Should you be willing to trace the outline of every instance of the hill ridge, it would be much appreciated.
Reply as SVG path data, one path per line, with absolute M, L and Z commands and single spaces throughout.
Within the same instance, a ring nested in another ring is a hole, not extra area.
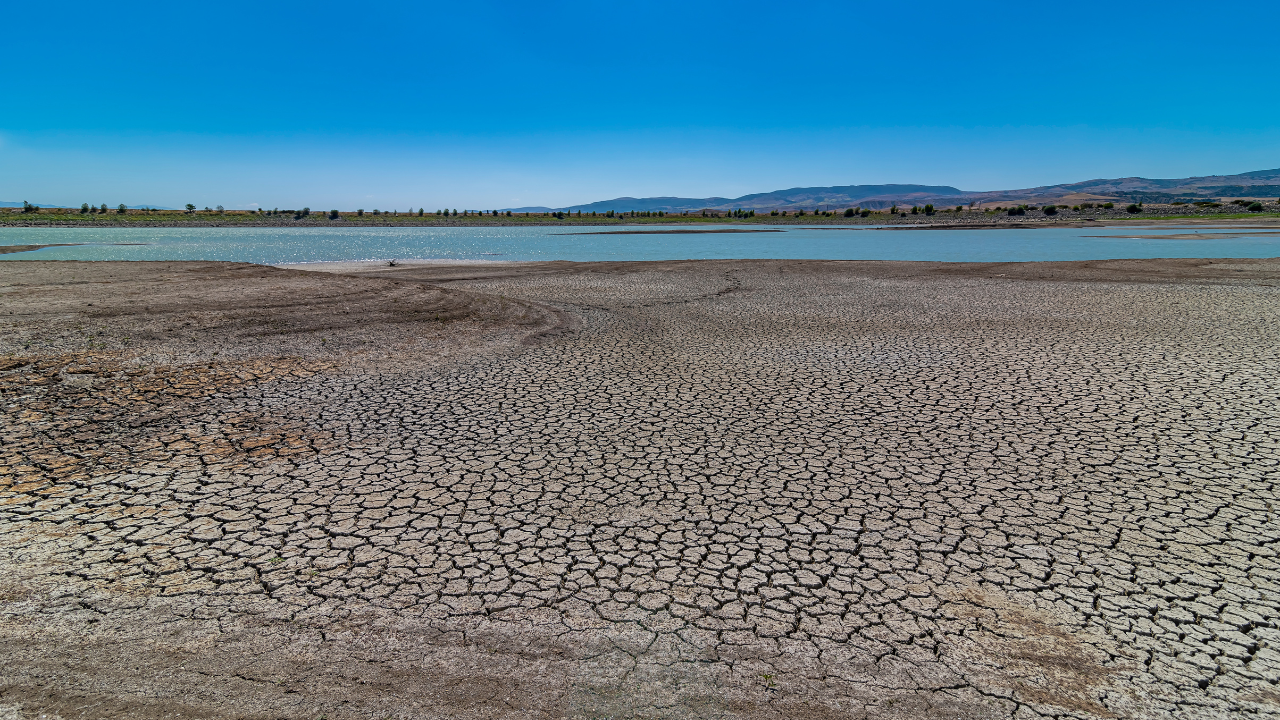
M 692 198 L 661 196 L 638 198 L 628 196 L 559 208 L 535 207 L 510 209 L 514 211 L 543 211 L 555 210 L 591 212 L 659 211 L 680 212 L 704 210 L 752 210 L 839 209 L 847 207 L 886 208 L 892 205 L 957 204 L 1038 204 L 1067 201 L 1163 202 L 1208 200 L 1229 197 L 1280 197 L 1280 168 L 1227 175 L 1212 175 L 1168 179 L 1133 176 L 1121 178 L 1099 178 L 1077 182 L 1009 190 L 967 191 L 952 186 L 897 183 L 802 187 L 748 194 L 735 198 L 712 197 Z

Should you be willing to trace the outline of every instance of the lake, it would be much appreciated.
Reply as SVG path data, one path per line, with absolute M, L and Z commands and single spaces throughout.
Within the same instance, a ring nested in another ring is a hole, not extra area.
M 739 258 L 798 259 L 969 261 L 975 262 L 1076 260 L 1171 257 L 1280 257 L 1280 230 L 1165 226 L 1021 229 L 880 230 L 866 227 L 850 228 L 782 227 L 783 232 L 704 234 L 579 234 L 592 227 L 511 227 L 191 228 L 0 228 L 0 245 L 79 243 L 83 245 L 0 255 L 0 260 L 213 260 L 276 264 L 359 260 L 430 259 L 453 261 L 510 261 L 543 260 L 600 261 Z M 653 230 L 654 226 L 610 226 L 601 230 Z M 1181 236 L 1137 239 L 1123 235 Z M 725 226 L 697 226 L 701 231 Z

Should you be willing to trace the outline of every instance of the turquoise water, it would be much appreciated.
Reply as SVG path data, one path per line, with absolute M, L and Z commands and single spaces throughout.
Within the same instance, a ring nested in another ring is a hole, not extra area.
M 1017 229 L 895 230 L 787 227 L 783 232 L 712 234 L 572 235 L 585 227 L 338 228 L 0 228 L 0 245 L 79 243 L 83 245 L 1 255 L 2 260 L 221 260 L 275 264 L 331 261 L 409 259 L 472 260 L 569 260 L 576 261 L 747 258 L 968 261 L 985 262 L 1171 257 L 1280 257 L 1280 231 L 1137 227 Z M 1121 235 L 1252 232 L 1256 234 L 1222 239 L 1142 239 L 1115 237 Z M 643 229 L 612 226 L 607 230 Z

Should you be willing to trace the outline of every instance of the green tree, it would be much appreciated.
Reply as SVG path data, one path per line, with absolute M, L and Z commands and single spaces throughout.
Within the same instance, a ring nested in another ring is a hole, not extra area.
M 338 219 L 340 216 L 338 209 L 331 209 L 329 212 L 329 219 L 334 220 Z
M 127 209 L 126 204 L 120 203 L 117 208 L 117 213 L 122 215 L 126 213 Z
M 1261 212 L 1264 208 L 1261 202 L 1256 202 L 1256 201 L 1248 205 L 1246 209 L 1251 212 Z
M 108 211 L 107 205 L 104 203 L 100 205 L 99 211 L 102 215 L 103 214 L 107 213 Z
M 80 214 L 85 214 L 89 213 L 90 207 L 87 203 L 82 203 L 80 210 Z
M 357 212 L 357 216 L 359 217 L 363 217 L 365 212 L 364 209 L 358 209 Z

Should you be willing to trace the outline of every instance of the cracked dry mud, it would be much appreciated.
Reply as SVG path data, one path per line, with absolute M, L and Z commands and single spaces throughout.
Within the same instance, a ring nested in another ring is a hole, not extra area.
M 1239 260 L 965 265 L 778 261 L 420 266 L 339 277 L 208 263 L 153 268 L 76 264 L 79 273 L 117 272 L 118 295 L 48 279 L 68 264 L 4 263 L 3 455 L 0 467 L 0 717 L 795 718 L 1280 717 L 1280 573 L 1276 485 L 1280 478 L 1280 262 Z M 244 310 L 259 304 L 286 321 L 264 336 Z M 183 271 L 208 281 L 184 299 L 164 295 Z M 243 288 L 240 302 L 192 309 L 230 283 Z M 146 312 L 126 311 L 133 287 L 167 301 Z M 358 321 L 334 322 L 335 307 Z

